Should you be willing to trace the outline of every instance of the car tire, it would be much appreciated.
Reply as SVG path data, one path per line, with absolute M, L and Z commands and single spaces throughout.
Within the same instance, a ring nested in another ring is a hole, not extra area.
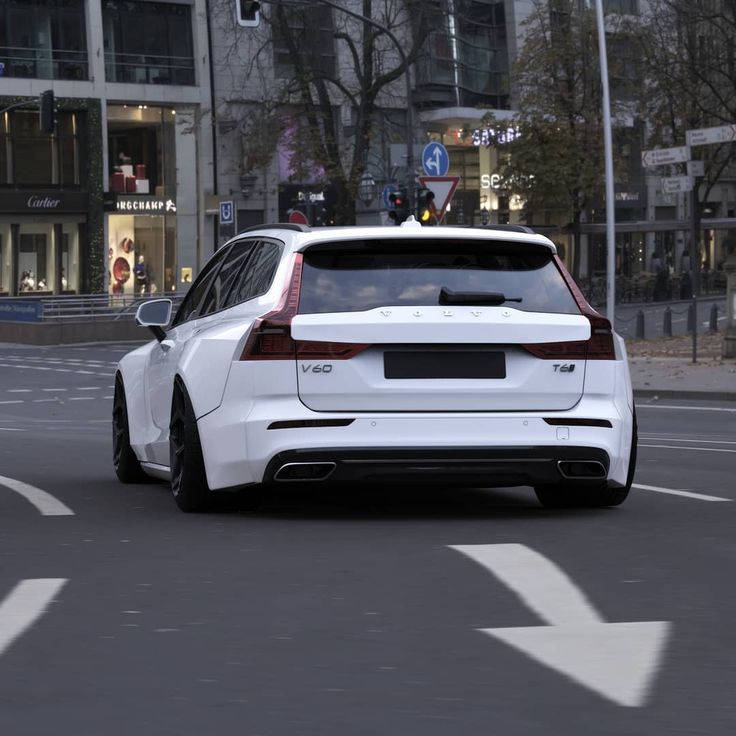
M 623 503 L 628 496 L 633 482 L 636 467 L 638 440 L 638 429 L 635 409 L 634 408 L 629 464 L 626 483 L 623 487 L 616 487 L 612 488 L 600 483 L 570 487 L 565 487 L 554 485 L 537 486 L 534 490 L 540 503 L 547 508 L 562 508 L 583 507 L 596 508 L 617 506 Z
M 113 463 L 116 474 L 119 480 L 126 484 L 147 482 L 148 477 L 143 470 L 137 457 L 130 444 L 129 423 L 124 385 L 119 373 L 116 377 L 113 401 L 112 422 L 113 456 Z
M 202 451 L 196 418 L 188 393 L 181 381 L 177 381 L 174 386 L 169 437 L 171 484 L 172 493 L 179 509 L 188 513 L 206 511 L 212 504 L 212 493 L 208 487 Z

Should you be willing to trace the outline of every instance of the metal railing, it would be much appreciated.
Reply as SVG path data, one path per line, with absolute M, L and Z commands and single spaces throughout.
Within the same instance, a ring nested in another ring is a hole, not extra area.
M 87 294 L 40 297 L 0 297 L 0 322 L 4 316 L 14 321 L 11 310 L 2 308 L 4 305 L 17 307 L 16 314 L 24 316 L 22 321 L 45 322 L 76 321 L 112 321 L 133 319 L 138 306 L 143 302 L 158 298 L 171 298 L 175 310 L 183 299 L 185 292 L 139 296 L 129 295 Z

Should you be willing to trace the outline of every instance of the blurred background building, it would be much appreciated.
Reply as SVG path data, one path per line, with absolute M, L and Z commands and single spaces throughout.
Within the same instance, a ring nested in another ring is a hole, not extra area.
M 356 222 L 390 223 L 388 191 L 404 192 L 414 207 L 423 147 L 432 140 L 443 143 L 449 154 L 449 174 L 460 181 L 444 220 L 445 224 L 526 223 L 551 236 L 592 299 L 603 286 L 605 239 L 600 91 L 594 9 L 584 0 L 312 0 L 154 2 L 141 0 L 0 0 L 0 108 L 25 100 L 30 104 L 0 115 L 0 294 L 18 294 L 24 274 L 32 270 L 35 290 L 129 292 L 134 288 L 133 268 L 142 254 L 149 271 L 148 290 L 169 292 L 181 287 L 224 239 L 249 225 L 300 217 L 315 226 Z M 621 299 L 676 298 L 686 294 L 685 268 L 696 251 L 692 242 L 693 213 L 688 192 L 666 192 L 662 178 L 685 174 L 684 165 L 644 169 L 642 150 L 685 144 L 685 130 L 736 122 L 733 40 L 736 36 L 732 3 L 712 0 L 708 16 L 686 0 L 604 0 L 615 122 L 617 266 Z M 705 289 L 720 289 L 719 267 L 735 240 L 736 193 L 731 142 L 692 150 L 704 167 L 697 183 L 695 218 Z M 53 136 L 39 132 L 36 97 L 47 88 L 55 91 L 57 124 Z M 232 223 L 219 220 L 220 204 L 233 205 Z M 666 286 L 655 291 L 655 275 L 666 272 Z

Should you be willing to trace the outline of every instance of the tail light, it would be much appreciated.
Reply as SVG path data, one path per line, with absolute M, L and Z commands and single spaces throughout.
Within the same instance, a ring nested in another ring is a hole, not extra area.
M 293 360 L 297 359 L 320 360 L 344 360 L 350 358 L 370 346 L 359 344 L 307 341 L 294 341 L 291 335 L 291 320 L 298 312 L 303 264 L 303 255 L 297 252 L 288 284 L 277 307 L 273 310 L 255 321 L 242 352 L 239 360 Z
M 563 360 L 579 359 L 584 360 L 615 360 L 615 351 L 611 324 L 609 320 L 601 315 L 589 304 L 559 257 L 555 255 L 554 260 L 559 270 L 572 294 L 581 313 L 589 320 L 591 327 L 591 338 L 587 341 L 578 341 L 551 343 L 542 343 L 522 345 L 526 350 L 541 359 L 550 360 L 554 359 Z

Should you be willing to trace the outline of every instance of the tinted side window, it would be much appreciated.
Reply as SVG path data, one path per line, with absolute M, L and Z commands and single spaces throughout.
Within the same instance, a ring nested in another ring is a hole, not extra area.
M 279 244 L 268 242 L 262 242 L 258 247 L 240 275 L 238 284 L 231 291 L 226 306 L 231 306 L 256 297 L 268 291 L 279 263 L 282 249 Z
M 234 244 L 218 272 L 210 284 L 209 290 L 199 310 L 199 317 L 225 308 L 229 293 L 255 245 L 255 241 L 242 241 Z
M 205 266 L 190 288 L 181 305 L 171 326 L 175 326 L 192 318 L 197 316 L 198 312 L 198 308 L 212 281 L 230 248 L 224 248 L 215 254 Z

